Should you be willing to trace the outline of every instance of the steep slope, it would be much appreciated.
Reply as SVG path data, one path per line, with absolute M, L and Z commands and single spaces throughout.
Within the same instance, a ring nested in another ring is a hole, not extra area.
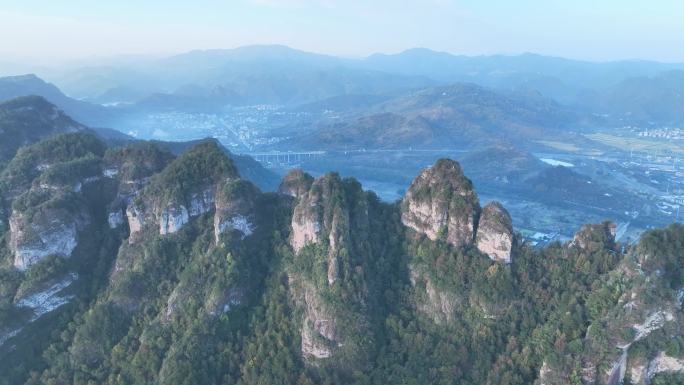
M 79 133 L 61 135 L 24 149 L 10 162 L 2 178 L 8 217 L 0 253 L 0 384 L 308 384 L 447 383 L 470 384 L 615 384 L 628 376 L 640 385 L 682 377 L 681 297 L 684 227 L 677 225 L 647 233 L 634 248 L 615 243 L 615 224 L 609 222 L 584 226 L 570 243 L 554 243 L 541 250 L 531 248 L 516 235 L 505 207 L 493 202 L 481 208 L 475 190 L 458 163 L 444 158 L 420 173 L 401 202 L 385 204 L 354 180 L 330 173 L 314 178 L 297 169 L 284 177 L 278 193 L 263 193 L 239 176 L 234 163 L 214 141 L 201 142 L 177 156 L 149 142 L 108 149 L 93 136 Z M 61 247 L 41 254 L 37 240 Z M 55 233 L 70 242 L 44 242 Z
M 31 96 L 40 96 L 64 111 L 70 116 L 79 121 L 92 126 L 98 127 L 104 123 L 111 114 L 105 107 L 77 100 L 64 95 L 56 86 L 43 80 L 32 74 L 18 76 L 0 77 L 0 102 L 20 97 Z
M 409 92 L 363 111 L 361 116 L 354 114 L 332 124 L 326 124 L 290 141 L 296 146 L 311 148 L 357 149 L 364 148 L 380 149 L 389 148 L 398 149 L 419 148 L 459 148 L 471 144 L 489 145 L 502 143 L 527 144 L 542 137 L 566 140 L 583 140 L 570 132 L 593 124 L 591 120 L 538 95 L 507 95 L 474 84 L 460 83 L 455 85 L 435 87 Z
M 663 72 L 651 77 L 630 77 L 609 88 L 602 90 L 595 95 L 582 101 L 582 105 L 602 113 L 609 113 L 624 121 L 637 124 L 647 124 L 655 122 L 662 125 L 681 125 L 684 121 L 684 70 L 673 70 L 671 71 Z
M 21 146 L 34 143 L 41 139 L 60 133 L 83 131 L 86 127 L 74 121 L 55 106 L 38 96 L 27 96 L 0 103 L 0 131 L 3 139 L 0 148 L 0 160 L 5 161 L 10 160 Z
M 220 144 L 217 139 L 211 138 L 201 140 L 182 142 L 173 142 L 151 141 L 154 144 L 167 149 L 177 155 L 198 144 L 203 142 L 210 141 L 215 143 L 221 147 L 223 151 L 227 154 L 239 172 L 242 177 L 252 182 L 263 191 L 275 191 L 280 183 L 280 177 L 274 172 L 266 168 L 260 163 L 250 156 L 237 154 L 231 152 Z

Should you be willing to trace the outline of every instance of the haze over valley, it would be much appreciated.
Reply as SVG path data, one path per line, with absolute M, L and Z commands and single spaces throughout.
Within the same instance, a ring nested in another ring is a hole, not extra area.
M 684 64 L 637 61 L 587 62 L 532 54 L 480 56 L 460 56 L 418 48 L 391 55 L 375 54 L 357 60 L 310 53 L 275 44 L 232 49 L 195 51 L 157 59 L 128 60 L 125 64 L 51 68 L 34 75 L 11 76 L 0 79 L 1 98 L 39 94 L 88 126 L 109 128 L 139 140 L 184 141 L 215 137 L 233 153 L 251 156 L 280 176 L 298 166 L 318 176 L 333 168 L 347 176 L 355 176 L 387 202 L 400 198 L 416 172 L 443 156 L 461 161 L 486 199 L 506 201 L 519 230 L 536 240 L 566 239 L 588 218 L 595 220 L 610 218 L 621 223 L 621 235 L 633 240 L 645 229 L 677 221 L 684 197 L 681 156 L 684 151 Z
M 165 0 L 104 2 L 25 0 L 0 6 L 0 385 L 684 385 L 684 53 L 682 49 L 684 3 L 673 0 L 627 1 L 303 0 Z

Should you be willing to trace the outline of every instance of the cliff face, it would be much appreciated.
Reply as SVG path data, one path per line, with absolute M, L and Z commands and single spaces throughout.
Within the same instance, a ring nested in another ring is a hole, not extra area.
M 93 220 L 88 206 L 100 199 L 106 199 L 110 188 L 103 183 L 101 163 L 97 157 L 101 155 L 105 147 L 95 138 L 86 134 L 70 134 L 52 138 L 21 150 L 19 155 L 9 164 L 2 174 L 1 181 L 4 197 L 11 205 L 10 215 L 7 219 L 9 226 L 9 247 L 14 256 L 13 264 L 18 269 L 23 271 L 51 255 L 67 258 L 71 256 L 81 237 Z M 98 191 L 102 193 L 100 197 L 93 197 L 91 191 Z
M 84 213 L 73 213 L 64 209 L 55 209 L 43 208 L 31 214 L 27 214 L 14 210 L 9 221 L 10 227 L 10 248 L 14 253 L 14 266 L 18 269 L 23 271 L 47 257 L 53 255 L 68 259 L 78 243 L 79 231 L 83 229 L 87 223 L 88 219 Z
M 353 351 L 354 360 L 365 353 L 360 353 L 356 334 L 369 332 L 366 325 L 368 317 L 365 308 L 367 293 L 364 288 L 364 261 L 367 257 L 363 232 L 369 225 L 368 202 L 358 183 L 341 179 L 335 174 L 328 174 L 310 183 L 310 176 L 300 174 L 293 178 L 286 177 L 287 191 L 298 191 L 292 215 L 290 241 L 295 257 L 295 265 L 316 265 L 321 262 L 320 267 L 309 271 L 293 270 L 289 275 L 295 301 L 304 311 L 301 327 L 302 342 L 301 347 L 302 356 L 312 363 L 319 359 L 336 358 L 347 355 L 346 360 L 350 359 L 349 354 L 342 351 Z M 332 304 L 340 299 L 340 290 L 354 293 L 352 298 L 348 298 L 343 306 Z M 345 319 L 352 324 L 341 324 Z
M 443 159 L 417 177 L 401 204 L 385 204 L 355 181 L 331 173 L 316 179 L 298 170 L 285 176 L 278 193 L 263 193 L 238 175 L 230 159 L 216 144 L 202 143 L 177 157 L 153 146 L 129 146 L 105 151 L 103 144 L 79 133 L 22 149 L 6 167 L 0 179 L 6 216 L 5 239 L 0 246 L 0 384 L 75 383 L 175 384 L 234 383 L 250 384 L 397 383 L 543 384 L 616 384 L 628 379 L 637 384 L 655 384 L 663 374 L 679 374 L 684 368 L 684 318 L 683 227 L 649 231 L 635 247 L 617 247 L 612 223 L 584 226 L 570 243 L 535 250 L 516 240 L 507 211 L 495 201 L 481 208 L 472 187 L 456 162 Z
M 242 239 L 251 235 L 256 229 L 255 214 L 257 207 L 257 200 L 260 193 L 258 189 L 249 182 L 242 180 L 227 182 L 219 188 L 218 195 L 215 206 L 214 225 L 214 234 L 217 244 L 220 240 L 222 234 L 232 232 L 237 234 Z
M 488 255 L 492 260 L 510 263 L 515 237 L 510 216 L 504 207 L 498 202 L 489 203 L 484 209 L 480 208 L 479 201 L 471 183 L 464 175 L 459 164 L 453 160 L 441 159 L 433 166 L 424 170 L 413 182 L 402 202 L 402 222 L 408 227 L 432 240 L 442 239 L 456 248 L 475 244 L 482 253 Z
M 279 187 L 278 191 L 282 194 L 291 196 L 295 198 L 298 198 L 309 191 L 314 180 L 312 177 L 300 169 L 293 169 L 283 179 Z
M 407 192 L 402 202 L 402 222 L 408 227 L 419 233 L 425 234 L 430 240 L 435 240 L 441 237 L 447 242 L 457 247 L 471 245 L 474 240 L 477 222 L 480 212 L 479 200 L 473 189 L 472 183 L 464 176 L 459 164 L 453 160 L 441 159 L 433 166 L 424 170 L 413 182 Z
M 145 228 L 154 228 L 157 233 L 163 235 L 176 233 L 192 219 L 215 209 L 217 189 L 225 183 L 238 178 L 237 172 L 231 162 L 214 142 L 207 142 L 194 147 L 172 162 L 163 171 L 151 178 L 149 183 L 136 197 L 126 209 L 126 214 L 130 231 L 129 242 L 135 242 L 140 239 Z
M 501 261 L 507 263 L 511 263 L 511 254 L 515 239 L 511 218 L 506 209 L 499 202 L 493 202 L 486 205 L 483 209 L 478 223 L 476 241 L 477 248 L 492 259 L 496 261 Z

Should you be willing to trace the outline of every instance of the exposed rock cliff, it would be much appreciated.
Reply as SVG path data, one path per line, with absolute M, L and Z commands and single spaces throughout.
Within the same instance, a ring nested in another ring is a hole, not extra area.
M 255 219 L 256 201 L 260 192 L 252 183 L 242 180 L 233 181 L 227 182 L 219 189 L 214 218 L 214 233 L 216 242 L 218 243 L 222 234 L 230 231 L 234 231 L 238 233 L 241 239 L 251 235 L 256 229 Z
M 309 175 L 295 173 L 297 182 L 289 183 L 290 187 L 295 186 L 297 196 L 291 222 L 290 244 L 295 254 L 295 266 L 318 265 L 320 261 L 324 261 L 323 265 L 310 271 L 293 271 L 289 276 L 295 300 L 304 311 L 301 329 L 302 343 L 301 347 L 302 355 L 307 361 L 337 357 L 339 350 L 354 351 L 351 356 L 342 354 L 348 360 L 359 355 L 357 333 L 365 333 L 367 318 L 365 309 L 367 292 L 364 286 L 364 260 L 368 258 L 365 232 L 369 227 L 368 199 L 357 181 L 343 180 L 336 174 L 328 174 L 313 181 L 307 191 L 302 190 L 310 181 Z M 345 291 L 354 293 L 353 297 L 344 299 L 338 297 Z M 317 245 L 306 252 L 302 250 L 309 245 Z M 343 304 L 332 305 L 341 300 Z
M 477 248 L 493 260 L 507 263 L 511 263 L 511 252 L 515 239 L 510 215 L 504 207 L 498 202 L 490 202 L 483 209 L 478 223 L 476 241 L 477 239 Z
M 153 177 L 147 186 L 139 193 L 126 210 L 126 214 L 130 231 L 129 242 L 134 242 L 138 240 L 142 231 L 147 227 L 156 227 L 156 231 L 161 235 L 172 234 L 178 231 L 193 218 L 209 212 L 215 208 L 217 190 L 223 183 L 238 179 L 237 171 L 231 162 L 215 142 L 204 142 L 189 150 L 170 164 L 161 172 Z
M 288 195 L 297 198 L 308 192 L 314 180 L 311 176 L 300 169 L 293 169 L 284 177 L 279 187 L 278 191 L 282 194 Z
M 472 244 L 475 236 L 477 223 L 480 212 L 479 202 L 470 180 L 465 177 L 458 162 L 447 159 L 441 159 L 433 166 L 426 169 L 413 181 L 402 202 L 402 222 L 408 227 L 425 235 L 433 241 L 441 237 L 447 242 L 458 247 Z
M 10 162 L 2 173 L 0 180 L 3 197 L 12 207 L 8 220 L 9 226 L 9 247 L 14 257 L 13 265 L 20 270 L 25 270 L 46 257 L 52 255 L 69 258 L 76 247 L 82 232 L 92 220 L 88 207 L 89 203 L 108 199 L 108 188 L 101 183 L 101 163 L 98 157 L 104 152 L 104 146 L 98 139 L 89 134 L 80 133 L 60 135 L 21 149 L 16 157 Z
M 571 246 L 578 247 L 582 249 L 587 249 L 591 251 L 603 247 L 613 248 L 615 244 L 616 229 L 617 227 L 615 223 L 611 222 L 605 222 L 600 224 L 588 224 L 583 226 L 575 235 L 570 245 Z
M 78 230 L 82 229 L 87 219 L 83 214 L 73 213 L 65 209 L 56 209 L 44 208 L 29 214 L 14 210 L 10 219 L 10 247 L 14 253 L 14 266 L 20 270 L 24 270 L 48 256 L 55 255 L 66 258 L 70 257 L 78 242 Z

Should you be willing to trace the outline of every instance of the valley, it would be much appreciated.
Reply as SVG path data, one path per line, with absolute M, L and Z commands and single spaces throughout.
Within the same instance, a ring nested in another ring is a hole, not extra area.
M 26 0 L 0 3 L 0 385 L 684 385 L 684 22 L 683 0 L 628 1 L 286 0 L 164 0 L 136 1 Z
M 681 220 L 679 208 L 684 204 L 684 162 L 680 161 L 682 141 L 678 129 L 629 127 L 588 133 L 574 141 L 557 142 L 533 141 L 520 145 L 520 151 L 539 161 L 516 165 L 510 153 L 482 153 L 481 161 L 465 162 L 475 183 L 488 200 L 505 201 L 513 214 L 515 227 L 532 238 L 567 240 L 587 218 L 598 221 L 609 218 L 625 225 L 624 240 L 635 240 L 645 230 Z M 141 139 L 172 140 L 194 140 L 213 136 L 233 152 L 250 156 L 278 174 L 283 175 L 290 169 L 300 167 L 317 176 L 335 168 L 344 176 L 354 176 L 388 203 L 400 198 L 416 172 L 440 158 L 447 157 L 461 161 L 495 145 L 490 143 L 464 143 L 458 148 L 376 148 L 302 147 L 292 138 L 301 137 L 303 132 L 314 132 L 321 123 L 349 119 L 330 111 L 318 113 L 279 106 L 262 105 L 227 108 L 220 114 L 177 112 L 160 113 L 130 118 L 120 127 L 130 127 L 129 134 Z M 587 178 L 564 187 L 572 196 L 543 190 L 544 184 L 558 184 L 557 180 L 540 181 L 537 190 L 524 185 L 528 176 L 554 166 L 565 167 Z M 504 174 L 498 169 L 503 163 L 510 163 Z M 606 197 L 605 201 L 595 198 L 597 194 Z

